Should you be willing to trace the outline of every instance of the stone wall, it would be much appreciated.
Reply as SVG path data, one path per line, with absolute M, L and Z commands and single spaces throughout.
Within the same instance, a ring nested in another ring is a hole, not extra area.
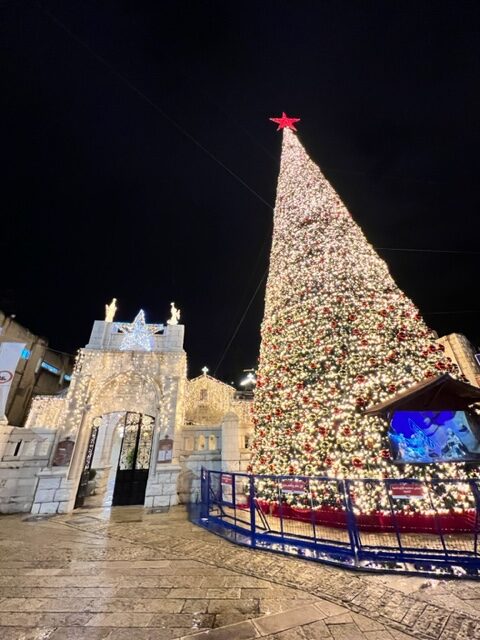
M 166 464 L 158 464 L 155 473 L 150 476 L 147 486 L 144 504 L 146 508 L 165 507 L 176 505 L 179 501 L 177 492 L 178 480 L 181 470 L 181 466 L 174 464 L 168 463 Z
M 0 426 L 0 513 L 29 512 L 32 506 L 40 470 L 48 464 L 54 438 L 56 432 L 46 429 L 28 429 L 10 426 Z
M 38 472 L 38 481 L 34 499 L 31 509 L 32 514 L 39 515 L 61 513 L 69 513 L 73 508 L 75 499 L 74 482 L 68 479 L 66 469 L 61 467 L 57 468 L 47 468 Z

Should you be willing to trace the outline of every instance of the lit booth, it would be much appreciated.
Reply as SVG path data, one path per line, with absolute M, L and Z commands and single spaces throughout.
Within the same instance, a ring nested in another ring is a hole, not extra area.
M 384 402 L 376 405 L 366 411 L 366 415 L 380 415 L 386 418 L 389 424 L 388 432 L 392 462 L 400 464 L 471 463 L 480 465 L 480 415 L 474 410 L 473 405 L 480 402 L 480 389 L 462 381 L 456 380 L 446 373 L 420 382 L 407 390 Z

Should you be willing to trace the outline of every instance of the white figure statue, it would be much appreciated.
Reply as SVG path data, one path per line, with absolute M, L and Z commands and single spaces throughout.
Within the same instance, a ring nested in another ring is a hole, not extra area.
M 175 303 L 171 301 L 171 316 L 169 320 L 167 322 L 168 325 L 178 325 L 178 322 L 180 318 L 180 310 L 175 307 Z
M 113 322 L 114 318 L 117 308 L 116 303 L 117 299 L 115 298 L 114 297 L 109 305 L 105 305 L 105 322 Z

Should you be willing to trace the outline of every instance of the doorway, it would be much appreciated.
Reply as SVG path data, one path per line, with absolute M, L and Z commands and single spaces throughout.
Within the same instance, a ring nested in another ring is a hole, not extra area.
M 122 437 L 112 501 L 112 506 L 144 504 L 149 471 L 154 423 L 154 417 L 134 412 L 126 412 L 124 419 L 124 424 L 119 425 Z
M 115 412 L 96 417 L 93 421 L 83 468 L 76 497 L 75 507 L 103 507 L 144 504 L 148 478 L 155 420 L 152 416 L 135 412 Z

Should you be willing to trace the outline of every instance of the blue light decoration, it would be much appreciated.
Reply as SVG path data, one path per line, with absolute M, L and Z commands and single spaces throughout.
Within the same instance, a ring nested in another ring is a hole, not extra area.
M 31 352 L 28 348 L 24 348 L 21 353 L 21 359 L 27 360 L 30 358 Z
M 394 461 L 400 463 L 425 463 L 478 461 L 480 457 L 480 428 L 473 414 L 462 411 L 445 410 L 441 411 L 395 411 L 391 422 L 389 435 Z
M 43 360 L 40 367 L 56 375 L 60 375 L 60 369 L 50 364 Z
M 71 380 L 71 375 L 65 374 L 63 378 L 66 382 L 70 382 Z

